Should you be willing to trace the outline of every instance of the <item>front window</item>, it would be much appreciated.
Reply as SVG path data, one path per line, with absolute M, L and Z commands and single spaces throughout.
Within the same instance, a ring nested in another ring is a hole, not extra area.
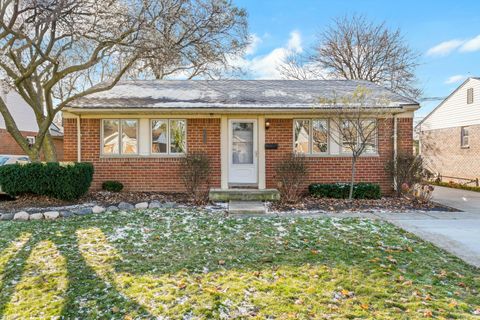
M 118 155 L 122 154 L 129 155 L 138 153 L 138 120 L 129 120 L 109 119 L 107 120 L 103 120 L 102 129 L 103 144 L 102 149 L 103 154 L 108 155 Z
M 152 139 L 151 150 L 152 154 L 184 154 L 186 151 L 186 120 L 174 120 L 160 119 L 151 121 L 151 135 Z
M 341 122 L 342 145 L 341 146 L 343 153 L 351 153 L 354 151 L 358 151 L 363 145 L 364 149 L 362 153 L 369 154 L 373 154 L 377 152 L 377 129 L 376 120 L 370 120 L 362 120 L 358 122 L 350 120 L 345 120 Z
M 468 148 L 469 146 L 469 134 L 468 127 L 462 127 L 461 130 L 461 147 L 464 148 Z
M 301 119 L 297 120 L 294 120 L 294 153 L 311 154 L 326 154 L 328 151 L 328 134 L 329 136 L 328 120 L 324 119 Z

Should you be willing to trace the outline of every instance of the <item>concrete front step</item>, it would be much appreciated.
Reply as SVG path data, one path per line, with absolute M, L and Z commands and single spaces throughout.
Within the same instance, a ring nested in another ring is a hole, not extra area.
M 238 188 L 226 189 L 218 189 L 212 188 L 209 193 L 209 197 L 211 201 L 228 201 L 232 200 L 253 201 L 277 201 L 280 199 L 280 195 L 277 189 L 261 189 L 263 190 L 255 189 L 242 189 Z
M 259 201 L 244 201 L 232 200 L 230 201 L 229 202 L 229 214 L 265 214 L 266 212 L 265 204 L 263 202 Z

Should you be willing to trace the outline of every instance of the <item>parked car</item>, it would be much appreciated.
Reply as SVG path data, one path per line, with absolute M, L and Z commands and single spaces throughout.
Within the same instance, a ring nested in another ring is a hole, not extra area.
M 28 156 L 18 155 L 0 155 L 0 166 L 8 164 L 23 163 L 29 163 L 30 161 Z

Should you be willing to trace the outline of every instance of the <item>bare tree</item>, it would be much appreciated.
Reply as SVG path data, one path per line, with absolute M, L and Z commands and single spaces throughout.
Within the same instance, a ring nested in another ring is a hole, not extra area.
M 411 49 L 405 41 L 399 29 L 393 30 L 387 27 L 385 23 L 376 24 L 367 20 L 364 16 L 353 15 L 335 19 L 329 27 L 319 35 L 317 43 L 309 56 L 305 57 L 299 65 L 297 60 L 287 60 L 279 68 L 283 69 L 282 75 L 286 78 L 292 78 L 296 79 L 298 74 L 308 74 L 308 79 L 319 79 L 318 75 L 324 75 L 329 78 L 338 79 L 368 80 L 390 89 L 395 92 L 416 99 L 422 92 L 417 86 L 415 72 L 418 65 L 419 55 Z M 314 72 L 298 71 L 303 68 L 313 68 Z
M 387 99 L 380 97 L 373 97 L 368 89 L 362 87 L 358 87 L 351 96 L 334 97 L 320 100 L 322 106 L 329 109 L 332 113 L 330 120 L 331 131 L 329 129 L 329 135 L 332 140 L 340 146 L 342 152 L 351 154 L 351 175 L 349 195 L 350 201 L 353 197 L 357 161 L 364 153 L 374 153 L 378 152 L 378 133 L 380 122 L 385 120 L 390 114 L 388 110 L 389 102 Z
M 22 136 L 4 101 L 0 98 L 0 112 L 5 119 L 7 130 L 30 158 L 38 162 L 42 149 L 47 161 L 56 161 L 55 150 L 48 130 L 55 117 L 62 108 L 76 99 L 93 93 L 110 89 L 129 72 L 135 75 L 152 72 L 158 78 L 184 70 L 191 72 L 191 77 L 206 74 L 209 64 L 217 65 L 218 70 L 226 67 L 226 60 L 222 60 L 222 50 L 231 55 L 238 54 L 247 43 L 245 12 L 225 0 L 30 0 L 0 0 L 0 77 L 6 80 L 11 89 L 17 91 L 33 110 L 38 124 L 39 130 L 35 144 L 30 146 Z
M 302 52 L 289 52 L 284 59 L 276 68 L 281 75 L 283 79 L 294 80 L 301 80 L 324 79 L 325 76 L 318 64 L 310 60 L 310 57 L 306 54 Z
M 186 0 L 164 0 L 160 1 L 161 7 L 152 10 L 161 12 L 162 19 L 156 23 L 155 32 L 150 35 L 145 46 L 151 48 L 139 63 L 139 68 L 133 69 L 142 77 L 152 77 L 159 79 L 173 76 L 191 79 L 199 76 L 212 79 L 220 77 L 227 73 L 237 71 L 231 63 L 232 58 L 243 54 L 245 49 L 249 42 L 249 36 L 247 30 L 247 15 L 245 10 L 235 7 L 230 0 L 221 0 L 194 1 Z

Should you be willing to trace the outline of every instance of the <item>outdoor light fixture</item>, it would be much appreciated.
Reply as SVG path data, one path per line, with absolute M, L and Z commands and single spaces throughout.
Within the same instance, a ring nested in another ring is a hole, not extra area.
M 267 129 L 268 130 L 270 126 L 270 122 L 268 119 L 265 123 L 265 129 Z

